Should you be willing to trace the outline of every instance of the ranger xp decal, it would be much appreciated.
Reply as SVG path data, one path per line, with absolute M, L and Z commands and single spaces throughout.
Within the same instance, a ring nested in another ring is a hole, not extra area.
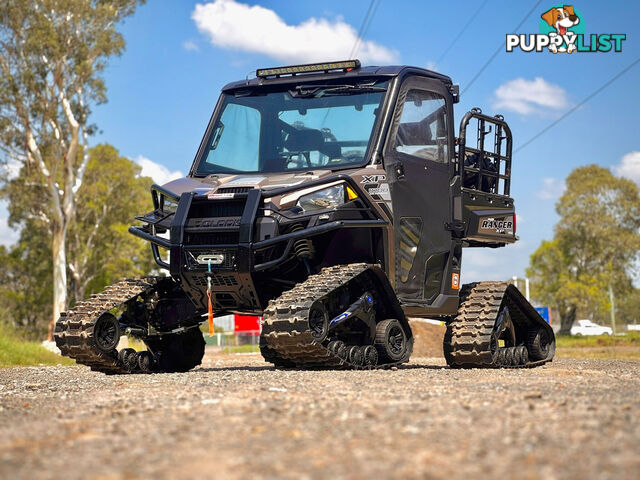
M 485 217 L 480 220 L 479 231 L 481 233 L 489 233 L 510 234 L 514 234 L 513 230 L 514 226 L 513 221 L 513 216 L 505 216 L 501 217 Z

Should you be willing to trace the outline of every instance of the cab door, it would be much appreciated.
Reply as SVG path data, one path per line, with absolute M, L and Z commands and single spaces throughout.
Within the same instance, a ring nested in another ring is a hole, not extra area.
M 453 159 L 452 98 L 445 84 L 439 80 L 416 76 L 405 78 L 399 89 L 392 122 L 389 129 L 383 153 L 383 158 L 391 193 L 395 235 L 395 289 L 403 307 L 412 306 L 417 307 L 416 316 L 425 313 L 421 309 L 428 308 L 430 312 L 445 305 L 447 291 L 445 278 L 453 249 L 451 231 L 446 228 L 451 221 L 450 183 L 453 175 Z

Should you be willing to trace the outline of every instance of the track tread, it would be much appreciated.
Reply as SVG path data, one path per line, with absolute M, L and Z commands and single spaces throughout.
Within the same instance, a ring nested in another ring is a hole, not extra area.
M 132 278 L 126 279 L 108 286 L 102 292 L 91 295 L 88 299 L 78 302 L 74 308 L 61 314 L 55 325 L 54 334 L 55 341 L 62 354 L 76 360 L 77 363 L 89 366 L 92 370 L 109 374 L 126 373 L 131 373 L 130 368 L 120 361 L 116 351 L 105 353 L 99 350 L 95 345 L 93 339 L 93 328 L 97 319 L 104 314 L 130 300 L 134 299 L 140 295 L 153 289 L 162 277 L 148 276 L 150 277 Z
M 356 264 L 333 266 L 322 269 L 318 274 L 310 275 L 308 279 L 285 292 L 278 298 L 270 301 L 263 315 L 261 341 L 261 352 L 265 360 L 279 366 L 288 366 L 298 368 L 328 368 L 363 369 L 391 367 L 408 361 L 412 347 L 408 348 L 407 355 L 399 361 L 374 366 L 359 365 L 342 358 L 322 344 L 315 342 L 309 330 L 308 319 L 309 309 L 315 301 L 321 300 L 332 292 L 365 272 L 372 266 L 363 262 Z
M 457 316 L 448 323 L 443 344 L 444 355 L 448 365 L 454 368 L 528 368 L 538 366 L 551 361 L 553 357 L 537 361 L 527 361 L 521 364 L 515 365 L 510 361 L 511 351 L 492 354 L 490 348 L 490 344 L 494 326 L 504 300 L 507 287 L 506 282 L 497 282 L 488 281 L 467 284 L 463 285 L 460 292 L 460 301 Z M 522 324 L 526 323 L 523 313 L 510 301 L 509 311 L 515 323 Z

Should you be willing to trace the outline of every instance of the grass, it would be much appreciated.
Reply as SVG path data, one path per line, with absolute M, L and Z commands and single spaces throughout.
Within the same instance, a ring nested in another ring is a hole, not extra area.
M 18 366 L 29 366 L 52 365 L 74 365 L 75 361 L 55 354 L 46 349 L 40 343 L 20 339 L 17 335 L 4 329 L 0 329 L 0 368 L 4 368 Z
M 556 337 L 557 347 L 557 356 L 563 358 L 609 359 L 620 360 L 640 361 L 640 333 L 635 332 L 631 332 L 624 336 L 572 336 L 564 335 Z
M 229 354 L 244 353 L 252 353 L 259 352 L 259 345 L 238 345 L 240 346 L 235 346 L 223 347 L 221 351 L 223 353 Z
M 623 336 L 612 336 L 608 335 L 594 336 L 582 336 L 560 335 L 556 337 L 556 343 L 559 348 L 566 347 L 606 347 L 629 346 L 635 346 L 640 347 L 640 333 L 636 332 L 630 332 Z

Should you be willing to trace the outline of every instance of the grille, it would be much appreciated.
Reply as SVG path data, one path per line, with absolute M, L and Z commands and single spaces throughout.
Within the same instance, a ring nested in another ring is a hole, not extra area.
M 239 241 L 239 231 L 234 232 L 209 232 L 189 233 L 185 233 L 185 241 L 186 245 L 236 245 Z
M 196 202 L 192 203 L 188 216 L 188 218 L 201 218 L 224 217 L 237 217 L 242 216 L 245 204 L 245 200 L 230 200 L 226 201 L 212 201 Z
M 212 274 L 211 277 L 211 282 L 212 286 L 225 287 L 230 287 L 237 286 L 238 282 L 234 274 Z M 193 277 L 193 281 L 195 286 L 202 287 L 206 288 L 208 284 L 206 275 L 198 275 Z

